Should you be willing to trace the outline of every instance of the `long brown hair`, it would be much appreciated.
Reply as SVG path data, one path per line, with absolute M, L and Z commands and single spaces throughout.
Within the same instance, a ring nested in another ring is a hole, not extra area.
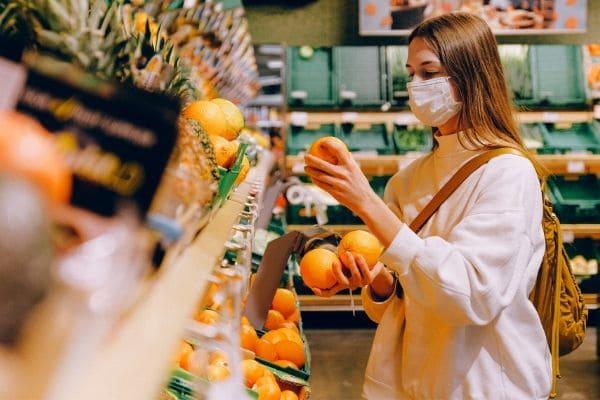
M 454 12 L 426 20 L 414 29 L 408 37 L 408 43 L 418 37 L 422 38 L 431 50 L 437 55 L 448 74 L 456 83 L 463 105 L 460 116 L 460 126 L 471 126 L 464 133 L 464 137 L 471 147 L 488 149 L 502 147 L 511 147 L 522 151 L 532 162 L 538 171 L 543 171 L 539 164 L 524 146 L 515 117 L 498 50 L 497 42 L 487 23 L 481 18 L 466 12 Z

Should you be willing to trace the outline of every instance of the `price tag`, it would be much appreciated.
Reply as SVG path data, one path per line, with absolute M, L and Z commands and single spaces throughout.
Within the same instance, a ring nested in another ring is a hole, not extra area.
M 593 107 L 594 119 L 600 120 L 600 104 L 598 104 Z
M 308 113 L 304 112 L 292 112 L 290 116 L 290 123 L 295 126 L 306 126 L 308 123 Z
M 568 173 L 572 173 L 577 174 L 584 173 L 586 170 L 585 166 L 585 162 L 581 160 L 572 160 L 567 162 L 566 168 Z
M 563 236 L 563 242 L 566 243 L 573 243 L 575 239 L 575 235 L 573 231 L 567 231 L 563 230 L 562 232 Z
M 560 116 L 558 113 L 550 112 L 544 112 L 542 115 L 542 121 L 548 123 L 555 123 L 559 121 L 560 120 Z
M 401 126 L 406 126 L 418 124 L 421 122 L 411 113 L 406 113 L 408 114 L 401 114 L 396 117 L 394 121 L 395 124 Z
M 274 70 L 278 70 L 283 68 L 283 61 L 281 60 L 271 60 L 267 62 L 267 68 Z
M 303 153 L 302 153 L 298 155 L 300 156 L 297 160 L 293 162 L 292 167 L 291 169 L 294 174 L 303 174 L 305 165 L 304 160 Z
M 341 90 L 340 93 L 340 98 L 344 100 L 352 100 L 356 99 L 357 95 L 356 92 L 348 90 Z
M 344 123 L 355 123 L 357 119 L 358 115 L 358 113 L 354 112 L 343 112 L 341 116 L 341 122 Z
M 180 105 L 175 99 L 155 93 L 150 93 L 97 79 L 73 68 L 66 72 L 51 59 L 41 58 L 30 64 L 36 67 L 28 70 L 27 79 L 17 104 L 18 111 L 34 117 L 56 137 L 56 141 L 61 144 L 73 173 L 73 188 L 71 204 L 105 216 L 113 215 L 121 203 L 134 203 L 141 214 L 145 214 L 149 207 L 175 143 Z

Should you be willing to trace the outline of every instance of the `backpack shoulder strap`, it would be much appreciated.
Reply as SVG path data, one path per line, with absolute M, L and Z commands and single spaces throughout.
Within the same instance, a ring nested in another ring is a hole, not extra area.
M 434 196 L 430 202 L 425 206 L 409 226 L 413 232 L 418 232 L 429 219 L 437 210 L 446 199 L 459 187 L 462 182 L 476 170 L 494 157 L 505 154 L 512 154 L 524 156 L 522 152 L 516 149 L 510 148 L 498 148 L 483 153 L 473 158 L 466 162 Z

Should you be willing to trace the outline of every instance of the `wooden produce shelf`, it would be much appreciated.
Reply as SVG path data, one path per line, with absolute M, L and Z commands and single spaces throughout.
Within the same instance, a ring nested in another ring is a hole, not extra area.
M 354 306 L 352 306 L 352 300 L 350 295 L 346 294 L 338 294 L 328 298 L 312 295 L 300 295 L 298 296 L 301 312 L 308 311 L 352 311 L 353 309 L 356 311 L 363 311 L 362 303 L 360 294 L 353 294 Z
M 576 174 L 588 173 L 592 173 L 600 176 L 600 155 L 586 154 L 574 154 L 535 155 L 538 161 L 553 174 L 561 175 L 573 173 Z M 353 155 L 360 165 L 363 172 L 367 175 L 373 176 L 392 175 L 398 171 L 400 165 L 411 161 L 416 157 L 412 155 L 371 155 L 358 154 Z M 286 168 L 289 174 L 304 175 L 303 165 L 304 167 L 303 156 L 295 155 L 294 156 L 288 155 L 286 158 Z

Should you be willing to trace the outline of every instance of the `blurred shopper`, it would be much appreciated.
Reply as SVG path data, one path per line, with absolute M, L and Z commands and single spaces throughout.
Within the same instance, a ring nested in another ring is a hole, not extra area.
M 370 399 L 547 399 L 551 384 L 551 357 L 539 317 L 528 296 L 535 282 L 545 248 L 542 226 L 542 201 L 539 181 L 532 160 L 515 155 L 498 156 L 476 171 L 450 196 L 416 235 L 408 225 L 446 182 L 466 161 L 487 150 L 500 147 L 510 147 L 526 152 L 516 124 L 494 36 L 483 19 L 467 13 L 453 13 L 426 20 L 410 34 L 407 68 L 413 79 L 408 86 L 410 108 L 418 119 L 434 128 L 435 145 L 433 151 L 410 164 L 390 179 L 383 200 L 374 193 L 357 163 L 340 145 L 332 144 L 329 149 L 338 156 L 339 163 L 334 165 L 309 155 L 305 157 L 306 171 L 313 181 L 358 215 L 386 248 L 379 260 L 386 266 L 370 272 L 361 257 L 351 258 L 348 278 L 337 265 L 335 271 L 339 284 L 329 291 L 314 290 L 317 295 L 329 296 L 342 289 L 362 287 L 363 305 L 368 315 L 379 324 L 365 375 L 364 396 Z

